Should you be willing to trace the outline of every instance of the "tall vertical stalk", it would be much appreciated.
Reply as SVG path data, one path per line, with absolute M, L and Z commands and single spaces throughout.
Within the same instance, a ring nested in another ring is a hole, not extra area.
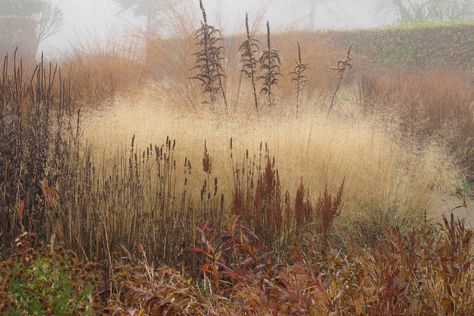
M 259 48 L 259 44 L 258 40 L 252 37 L 251 34 L 249 24 L 248 14 L 246 14 L 245 27 L 246 25 L 246 39 L 240 47 L 242 68 L 241 72 L 243 73 L 250 79 L 253 91 L 254 103 L 257 113 L 259 112 L 258 99 L 257 95 L 256 80 L 255 76 L 257 71 L 257 62 L 258 60 L 257 55 Z
M 345 77 L 345 74 L 348 68 L 351 69 L 353 65 L 352 66 L 352 61 L 351 52 L 354 45 L 352 44 L 348 47 L 348 51 L 345 59 L 338 60 L 337 65 L 330 68 L 336 71 L 339 73 L 339 76 L 337 84 L 333 94 L 330 106 L 328 110 L 328 113 L 330 113 L 334 105 L 337 94 L 340 89 L 340 88 Z
M 268 97 L 268 104 L 271 108 L 273 104 L 273 87 L 277 85 L 281 74 L 281 59 L 277 50 L 272 48 L 271 39 L 271 34 L 270 25 L 267 21 L 267 47 L 261 56 L 259 61 L 260 65 L 259 69 L 261 74 L 257 79 L 263 81 L 263 85 L 260 92 L 264 94 Z
M 225 78 L 223 62 L 224 62 L 224 47 L 222 43 L 223 39 L 219 30 L 208 23 L 207 16 L 202 0 L 199 1 L 203 19 L 201 26 L 196 32 L 195 37 L 200 50 L 194 54 L 196 57 L 196 66 L 191 70 L 197 70 L 198 72 L 195 76 L 191 78 L 200 81 L 204 92 L 208 94 L 211 103 L 214 104 L 217 100 L 219 92 L 221 94 L 225 105 L 226 111 L 228 106 L 227 99 L 223 83 L 223 79 Z
M 302 90 L 307 82 L 307 77 L 306 79 L 305 72 L 309 69 L 309 65 L 303 63 L 302 58 L 300 43 L 298 41 L 297 45 L 297 49 L 298 55 L 295 68 L 294 69 L 290 74 L 292 76 L 291 80 L 296 82 L 296 115 L 298 115 L 298 113 L 300 102 L 300 97 Z

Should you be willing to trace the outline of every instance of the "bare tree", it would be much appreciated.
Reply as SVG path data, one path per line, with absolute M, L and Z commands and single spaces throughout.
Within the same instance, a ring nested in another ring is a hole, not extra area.
M 37 28 L 37 37 L 38 43 L 40 43 L 52 35 L 60 31 L 61 27 L 62 27 L 63 15 L 62 11 L 58 8 L 47 2 L 42 9 L 34 15 L 34 16 L 38 23 Z
M 170 13 L 170 9 L 174 6 L 181 1 L 173 0 L 112 0 L 120 5 L 123 9 L 132 12 L 136 17 L 142 16 L 146 17 L 147 24 L 146 28 L 148 32 L 155 31 L 159 25 L 160 27 L 166 15 Z
M 53 6 L 49 0 L 0 0 L 0 15 L 21 16 L 31 17 L 37 20 L 37 42 L 40 43 L 50 36 L 58 32 L 62 26 L 63 14 L 56 6 Z

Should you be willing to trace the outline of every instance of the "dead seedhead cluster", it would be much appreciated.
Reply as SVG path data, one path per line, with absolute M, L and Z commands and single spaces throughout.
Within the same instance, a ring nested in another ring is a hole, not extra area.
M 241 72 L 250 82 L 255 110 L 257 115 L 265 105 L 270 110 L 275 104 L 277 87 L 282 76 L 282 58 L 278 50 L 273 46 L 272 41 L 270 22 L 266 22 L 266 29 L 265 46 L 261 44 L 249 26 L 249 17 L 246 13 L 245 20 L 245 38 L 239 47 Z M 225 40 L 218 28 L 209 24 L 206 11 L 202 0 L 200 0 L 200 7 L 202 14 L 201 27 L 195 32 L 195 36 L 199 50 L 195 53 L 196 59 L 195 66 L 191 69 L 195 74 L 190 78 L 200 82 L 202 90 L 206 97 L 205 103 L 209 103 L 213 110 L 220 99 L 227 114 L 229 103 L 226 94 L 227 87 L 226 83 L 225 46 Z M 296 86 L 295 105 L 297 115 L 301 105 L 301 101 L 307 81 L 306 73 L 310 68 L 310 64 L 304 63 L 299 41 L 297 46 L 296 62 L 293 70 L 288 74 Z M 345 61 L 340 60 L 337 66 L 331 68 L 338 71 L 340 75 L 329 109 L 331 110 L 347 69 L 352 68 L 350 67 L 352 44 Z

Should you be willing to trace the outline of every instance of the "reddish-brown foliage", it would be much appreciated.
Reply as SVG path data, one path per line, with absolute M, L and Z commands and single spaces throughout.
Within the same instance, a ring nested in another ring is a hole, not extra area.
M 318 219 L 318 231 L 324 235 L 327 235 L 336 217 L 339 216 L 341 210 L 343 206 L 343 200 L 342 200 L 345 182 L 344 179 L 338 190 L 336 196 L 333 197 L 331 193 L 329 193 L 327 186 L 322 194 L 319 198 L 316 207 L 316 212 Z

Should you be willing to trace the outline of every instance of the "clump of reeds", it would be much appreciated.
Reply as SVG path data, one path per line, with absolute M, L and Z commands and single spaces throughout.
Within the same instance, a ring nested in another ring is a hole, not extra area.
M 281 58 L 278 51 L 272 47 L 271 36 L 270 24 L 267 20 L 267 48 L 263 51 L 259 61 L 260 65 L 259 67 L 260 75 L 258 78 L 258 80 L 262 81 L 262 86 L 260 92 L 268 97 L 268 106 L 272 107 L 274 98 L 274 94 L 273 89 L 278 83 L 281 76 Z
M 195 36 L 198 42 L 199 50 L 195 55 L 196 57 L 196 64 L 193 70 L 197 70 L 197 74 L 191 78 L 200 81 L 204 92 L 208 94 L 210 102 L 214 104 L 217 100 L 219 94 L 221 94 L 227 111 L 227 100 L 223 81 L 225 78 L 223 62 L 224 64 L 224 46 L 222 45 L 223 39 L 219 30 L 208 23 L 207 16 L 202 0 L 200 0 L 200 4 L 203 20 L 201 23 L 201 27 L 196 31 Z
M 120 34 L 120 36 L 109 36 L 105 42 L 102 41 L 98 42 L 92 41 L 88 43 L 82 42 L 76 42 L 73 46 L 70 53 L 63 56 L 60 60 L 62 75 L 75 84 L 71 88 L 74 98 L 78 100 L 85 105 L 92 108 L 100 108 L 104 105 L 110 105 L 116 96 L 131 92 L 135 88 L 139 86 L 149 79 L 156 73 L 155 69 L 156 65 L 145 59 L 140 50 L 141 44 L 138 40 L 126 35 Z
M 245 24 L 246 28 L 246 39 L 241 45 L 239 49 L 241 54 L 242 72 L 249 78 L 251 82 L 254 101 L 256 111 L 259 112 L 258 100 L 256 82 L 256 74 L 258 70 L 258 61 L 259 59 L 257 55 L 259 50 L 259 42 L 257 39 L 253 38 L 250 31 L 248 14 L 246 14 Z
M 298 113 L 300 102 L 300 96 L 304 87 L 308 81 L 306 76 L 305 73 L 309 68 L 308 64 L 303 63 L 301 49 L 299 41 L 297 44 L 297 56 L 296 65 L 294 69 L 290 74 L 292 81 L 296 82 L 296 115 L 298 115 Z
M 0 204 L 0 214 L 3 219 L 1 225 L 4 239 L 11 242 L 17 234 L 19 226 L 28 231 L 44 232 L 43 237 L 54 229 L 54 221 L 47 209 L 47 204 L 54 202 L 54 188 L 61 178 L 71 176 L 72 172 L 69 167 L 75 163 L 78 149 L 79 127 L 79 111 L 69 85 L 56 66 L 44 64 L 43 57 L 33 72 L 26 75 L 20 60 L 19 64 L 14 55 L 12 71 L 9 72 L 9 56 L 4 58 L 4 66 L 0 83 L 0 189 L 1 193 Z M 22 205 L 24 223 L 18 226 L 15 212 L 11 211 L 15 205 Z M 48 200 L 41 192 L 49 192 Z

